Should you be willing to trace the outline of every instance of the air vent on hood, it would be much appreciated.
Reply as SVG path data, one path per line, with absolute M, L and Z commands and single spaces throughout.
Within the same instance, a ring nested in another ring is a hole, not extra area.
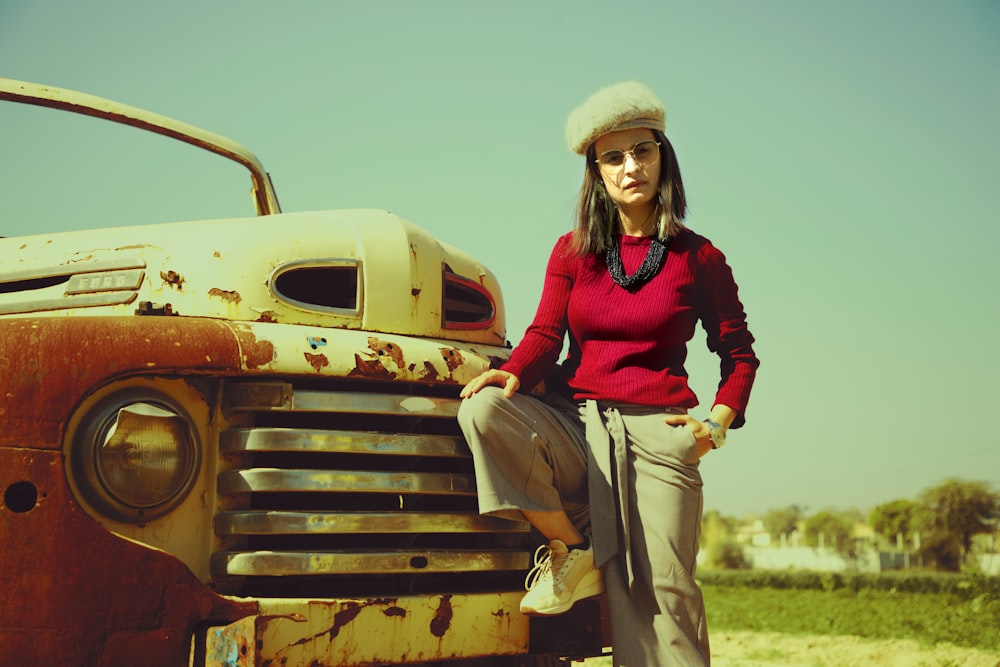
M 276 269 L 270 280 L 270 289 L 279 298 L 301 308 L 331 312 L 349 315 L 358 315 L 361 298 L 360 261 L 352 259 L 331 259 L 287 264 Z
M 492 325 L 496 316 L 495 304 L 492 296 L 484 286 L 474 281 L 454 273 L 445 265 L 443 273 L 443 320 L 442 324 L 445 329 L 486 329 Z

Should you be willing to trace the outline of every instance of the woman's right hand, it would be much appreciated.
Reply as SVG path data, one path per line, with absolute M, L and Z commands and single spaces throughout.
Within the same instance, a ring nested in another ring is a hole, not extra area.
M 498 369 L 490 369 L 485 371 L 466 384 L 459 395 L 463 398 L 467 398 L 473 395 L 479 391 L 485 386 L 494 385 L 501 387 L 504 395 L 509 399 L 517 391 L 520 385 L 520 381 L 518 377 L 512 373 Z

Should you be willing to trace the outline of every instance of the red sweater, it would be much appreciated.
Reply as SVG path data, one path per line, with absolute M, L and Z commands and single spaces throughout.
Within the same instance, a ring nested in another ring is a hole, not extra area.
M 684 366 L 689 342 L 699 319 L 707 334 L 708 348 L 720 356 L 721 379 L 715 401 L 739 411 L 732 427 L 741 427 L 758 363 L 736 284 L 723 254 L 705 238 L 687 229 L 669 242 L 665 263 L 659 274 L 632 293 L 614 284 L 601 254 L 582 257 L 568 252 L 571 233 L 559 238 L 549 258 L 541 299 L 533 322 L 502 368 L 518 376 L 526 392 L 545 377 L 558 361 L 568 326 L 571 346 L 563 365 L 576 400 L 595 399 L 654 406 L 694 408 L 699 401 L 689 387 Z M 623 268 L 630 276 L 641 264 L 651 243 L 648 237 L 620 237 Z

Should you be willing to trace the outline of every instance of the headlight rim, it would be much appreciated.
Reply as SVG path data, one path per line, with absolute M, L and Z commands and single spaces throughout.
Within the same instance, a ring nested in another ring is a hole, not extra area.
M 190 415 L 179 402 L 168 395 L 154 389 L 131 388 L 117 391 L 101 399 L 89 408 L 77 424 L 72 436 L 69 454 L 69 472 L 82 500 L 101 515 L 115 521 L 142 525 L 168 514 L 185 500 L 196 485 L 202 463 L 202 448 L 198 430 Z M 98 455 L 101 444 L 116 416 L 122 408 L 141 403 L 149 404 L 176 414 L 186 427 L 188 449 L 187 464 L 174 491 L 158 503 L 139 507 L 125 501 L 108 488 L 99 469 Z

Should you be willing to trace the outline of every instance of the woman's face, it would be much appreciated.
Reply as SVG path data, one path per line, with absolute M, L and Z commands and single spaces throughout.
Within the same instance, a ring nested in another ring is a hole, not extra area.
M 656 201 L 658 195 L 661 165 L 658 146 L 656 145 L 653 132 L 645 127 L 611 132 L 601 136 L 595 142 L 595 151 L 599 162 L 598 169 L 610 197 L 620 208 L 627 209 L 645 207 Z

